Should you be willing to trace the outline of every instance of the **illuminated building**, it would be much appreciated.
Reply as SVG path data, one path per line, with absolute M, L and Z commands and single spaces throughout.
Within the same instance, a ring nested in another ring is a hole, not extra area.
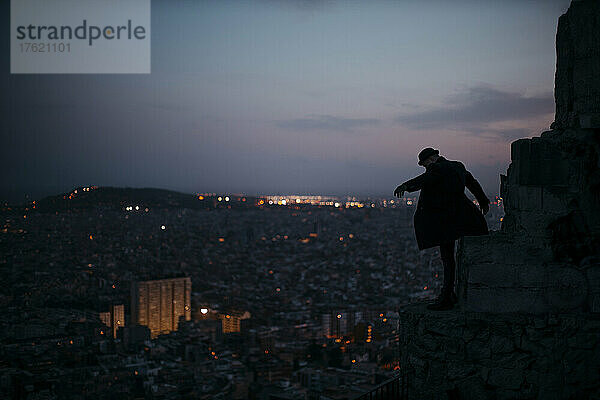
M 119 327 L 125 326 L 125 313 L 123 303 L 118 305 L 111 305 L 110 310 L 106 312 L 99 313 L 100 320 L 108 327 L 112 328 L 113 339 L 117 337 L 117 332 Z
M 165 334 L 177 330 L 180 317 L 184 317 L 186 321 L 191 320 L 191 280 L 188 276 L 184 278 L 179 278 L 133 282 L 131 290 L 131 313 L 133 323 L 145 326 L 149 328 L 153 338 L 161 334 Z
M 241 332 L 241 320 L 250 319 L 251 315 L 248 311 L 242 312 L 233 311 L 228 314 L 220 314 L 219 317 L 222 322 L 222 329 L 223 333 L 237 333 Z

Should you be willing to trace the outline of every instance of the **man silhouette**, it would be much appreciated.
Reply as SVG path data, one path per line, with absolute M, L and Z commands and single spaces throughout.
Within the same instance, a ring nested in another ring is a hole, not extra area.
M 480 185 L 460 161 L 450 161 L 439 155 L 439 151 L 432 148 L 425 148 L 418 155 L 418 164 L 426 168 L 426 172 L 402 184 L 395 189 L 394 195 L 400 198 L 407 192 L 421 191 L 416 211 L 414 215 L 414 227 L 418 246 L 420 250 L 436 246 L 440 246 L 440 253 L 444 268 L 444 276 L 443 285 L 440 296 L 428 308 L 434 310 L 450 310 L 456 302 L 456 296 L 454 290 L 455 271 L 456 267 L 454 252 L 456 239 L 465 236 L 484 235 L 489 232 L 484 216 L 489 210 L 489 201 Z M 465 187 L 474 194 L 479 204 L 480 210 L 465 195 Z

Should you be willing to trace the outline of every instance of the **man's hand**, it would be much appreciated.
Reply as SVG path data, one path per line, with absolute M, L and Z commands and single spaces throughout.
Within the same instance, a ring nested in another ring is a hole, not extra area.
M 403 186 L 405 185 L 401 185 L 397 187 L 394 192 L 394 196 L 401 198 L 406 190 L 407 189 Z
M 480 204 L 480 208 L 483 214 L 484 215 L 485 215 L 489 212 L 490 206 L 489 208 L 489 203 L 483 203 L 485 204 Z

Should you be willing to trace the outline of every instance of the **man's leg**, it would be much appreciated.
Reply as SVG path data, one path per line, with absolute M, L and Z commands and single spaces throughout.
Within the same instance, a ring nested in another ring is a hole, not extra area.
M 435 310 L 451 310 L 456 301 L 454 297 L 454 284 L 456 264 L 454 257 L 454 249 L 455 241 L 448 241 L 450 242 L 445 242 L 440 245 L 440 253 L 444 268 L 444 282 L 440 296 L 436 299 L 435 303 L 427 306 L 428 309 Z
M 449 294 L 453 293 L 454 289 L 455 275 L 456 271 L 455 252 L 455 241 L 453 240 L 451 241 L 445 242 L 440 245 L 440 253 L 444 268 L 444 277 L 443 290 L 446 290 Z

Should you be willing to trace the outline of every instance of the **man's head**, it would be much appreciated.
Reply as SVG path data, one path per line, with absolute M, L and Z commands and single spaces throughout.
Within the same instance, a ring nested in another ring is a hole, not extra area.
M 419 153 L 418 158 L 419 159 L 418 164 L 425 167 L 435 162 L 436 162 L 439 157 L 439 150 L 436 150 L 432 148 L 425 148 Z

